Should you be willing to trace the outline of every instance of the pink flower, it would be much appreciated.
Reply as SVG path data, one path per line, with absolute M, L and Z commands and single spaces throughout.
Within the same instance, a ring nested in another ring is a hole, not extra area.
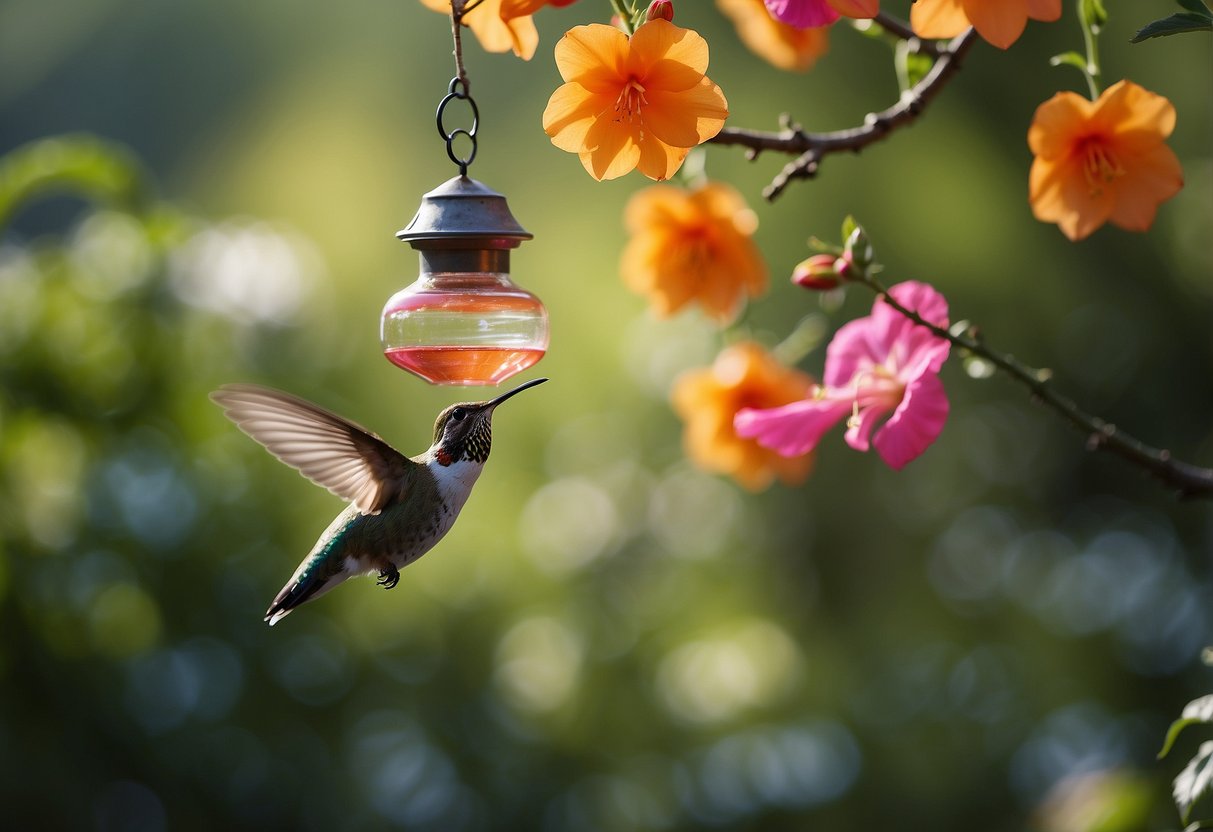
M 806 399 L 776 408 L 739 410 L 734 421 L 735 432 L 785 456 L 798 456 L 812 451 L 826 431 L 840 420 L 847 419 L 846 443 L 856 450 L 865 451 L 873 444 L 885 463 L 898 470 L 922 453 L 940 435 L 950 407 L 938 374 L 949 353 L 951 344 L 877 299 L 870 316 L 852 321 L 839 329 L 827 350 L 823 385 L 814 385 Z M 948 323 L 947 301 L 927 284 L 911 281 L 892 286 L 889 294 L 902 305 L 919 313 L 925 320 L 945 328 Z M 892 414 L 878 430 L 877 423 L 887 414 Z
M 822 27 L 833 23 L 842 15 L 855 18 L 873 18 L 879 10 L 879 0 L 763 0 L 773 19 L 800 29 Z

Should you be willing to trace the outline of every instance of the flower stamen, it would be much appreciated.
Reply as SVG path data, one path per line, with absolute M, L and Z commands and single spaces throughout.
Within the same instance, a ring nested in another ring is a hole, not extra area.
M 883 411 L 890 411 L 896 408 L 900 403 L 905 391 L 905 386 L 891 369 L 883 365 L 875 365 L 856 374 L 850 385 L 854 390 L 851 400 L 851 413 L 846 423 L 847 428 L 858 428 L 861 424 L 861 410 L 868 407 L 876 407 Z
M 625 119 L 629 122 L 640 120 L 641 116 L 642 105 L 648 105 L 645 96 L 645 87 L 631 76 L 621 90 L 615 104 L 615 110 L 620 113 L 619 119 Z
M 1105 185 L 1110 184 L 1118 177 L 1124 175 L 1125 170 L 1117 158 L 1116 154 L 1101 141 L 1094 139 L 1084 143 L 1081 151 L 1083 158 L 1083 172 L 1091 197 L 1100 195 Z

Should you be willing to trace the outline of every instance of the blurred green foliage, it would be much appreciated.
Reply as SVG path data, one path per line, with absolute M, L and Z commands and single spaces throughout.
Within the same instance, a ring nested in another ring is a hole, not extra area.
M 1003 380 L 971 381 L 957 363 L 944 369 L 953 415 L 938 444 L 900 474 L 828 440 L 808 485 L 753 496 L 687 466 L 665 396 L 676 373 L 711 361 L 720 337 L 695 315 L 655 322 L 616 280 L 621 207 L 639 180 L 596 184 L 541 135 L 538 116 L 557 80 L 549 49 L 563 28 L 605 11 L 583 3 L 540 14 L 541 51 L 532 64 L 467 50 L 484 126 L 473 175 L 502 192 L 535 239 L 516 253 L 514 275 L 549 304 L 554 345 L 538 369 L 554 380 L 499 414 L 492 460 L 454 532 L 389 592 L 354 581 L 268 630 L 260 616 L 339 505 L 235 431 L 205 399 L 218 383 L 251 379 L 292 390 L 366 423 L 409 454 L 423 450 L 435 413 L 461 395 L 409 379 L 378 356 L 377 310 L 416 270 L 414 255 L 391 238 L 424 192 L 452 174 L 430 120 L 451 71 L 445 22 L 411 2 L 142 4 L 127 0 L 58 4 L 12 0 L 0 5 L 0 791 L 6 827 L 23 829 L 1020 830 L 1055 832 L 1175 828 L 1170 767 L 1152 760 L 1174 712 L 1212 686 L 1196 655 L 1211 636 L 1210 507 L 1180 503 L 1122 463 L 1082 452 L 1082 440 Z M 810 312 L 830 331 L 871 304 L 859 294 L 832 310 L 778 279 L 849 212 L 863 220 L 890 280 L 929 279 L 996 344 L 1056 372 L 1057 382 L 1102 415 L 1194 462 L 1213 459 L 1213 346 L 1208 326 L 1213 288 L 1213 174 L 1209 129 L 1208 44 L 1195 36 L 1128 47 L 1138 17 L 1113 6 L 1102 49 L 1105 81 L 1125 75 L 1174 101 L 1181 117 L 1173 142 L 1189 182 L 1145 236 L 1105 228 L 1078 246 L 1029 217 L 1024 130 L 1036 105 L 1070 80 L 1046 59 L 1076 43 L 1073 21 L 1037 25 L 1007 54 L 982 46 L 921 122 L 855 158 L 830 157 L 818 178 L 763 206 L 756 195 L 783 160 L 709 150 L 709 173 L 752 195 L 775 284 L 743 326 L 773 344 Z M 681 3 L 678 20 L 709 37 L 712 68 L 739 125 L 770 128 L 784 108 L 812 130 L 850 126 L 897 96 L 885 46 L 838 31 L 831 54 L 808 76 L 782 76 L 747 54 L 709 4 Z M 822 348 L 803 363 L 820 372 Z

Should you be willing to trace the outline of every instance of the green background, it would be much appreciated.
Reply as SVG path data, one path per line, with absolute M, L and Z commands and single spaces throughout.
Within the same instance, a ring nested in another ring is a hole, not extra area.
M 622 207 L 643 178 L 596 183 L 542 134 L 539 117 L 559 79 L 550 50 L 565 27 L 607 17 L 605 1 L 542 12 L 535 60 L 486 54 L 468 37 L 466 61 L 484 124 L 472 175 L 501 192 L 534 238 L 513 255 L 514 278 L 544 298 L 553 326 L 551 352 L 533 372 L 553 379 L 497 413 L 494 454 L 456 529 L 389 592 L 355 581 L 268 629 L 261 613 L 340 505 L 239 434 L 205 398 L 221 382 L 254 381 L 292 390 L 371 427 L 410 455 L 424 450 L 436 412 L 466 395 L 409 378 L 380 357 L 377 316 L 384 300 L 416 275 L 416 255 L 393 238 L 425 192 L 454 174 L 432 122 L 452 70 L 448 24 L 410 0 L 207 2 L 2 0 L 0 13 L 0 241 L 0 804 L 9 829 L 1076 830 L 1178 829 L 1168 784 L 1203 738 L 1193 728 L 1164 763 L 1153 761 L 1171 718 L 1213 683 L 1198 654 L 1211 640 L 1213 521 L 1207 501 L 1181 501 L 1122 461 L 1084 451 L 1084 439 L 1006 379 L 972 380 L 955 357 L 943 372 L 953 412 L 939 441 L 900 474 L 828 434 L 807 484 L 753 495 L 687 464 L 667 392 L 679 371 L 708 364 L 724 341 L 744 333 L 773 345 L 809 313 L 827 333 L 871 307 L 861 289 L 830 310 L 785 281 L 811 234 L 831 238 L 848 212 L 864 222 L 890 281 L 928 280 L 998 348 L 1053 371 L 1059 386 L 1108 420 L 1195 463 L 1213 461 L 1213 178 L 1210 38 L 1197 34 L 1128 45 L 1136 27 L 1176 10 L 1170 2 L 1114 3 L 1102 46 L 1106 82 L 1127 77 L 1174 102 L 1186 186 L 1144 235 L 1106 227 L 1077 245 L 1030 216 L 1025 133 L 1035 107 L 1060 88 L 1084 91 L 1077 71 L 1048 67 L 1047 56 L 1082 46 L 1071 8 L 1057 24 L 1034 24 L 1008 53 L 981 43 L 920 122 L 856 156 L 837 155 L 771 205 L 758 194 L 786 159 L 709 147 L 708 175 L 735 183 L 757 211 L 772 287 L 724 337 L 694 312 L 659 322 L 618 281 Z M 676 21 L 705 35 L 736 126 L 775 130 L 780 111 L 816 131 L 850 127 L 897 99 L 887 47 L 847 30 L 833 32 L 831 51 L 809 75 L 781 74 L 745 51 L 711 3 L 680 0 Z M 1039 808 L 1051 788 L 1083 774 L 1075 817 Z M 17 181 L 71 163 L 76 184 L 24 194 Z M 27 143 L 85 133 L 112 145 Z M 825 340 L 801 365 L 820 374 Z

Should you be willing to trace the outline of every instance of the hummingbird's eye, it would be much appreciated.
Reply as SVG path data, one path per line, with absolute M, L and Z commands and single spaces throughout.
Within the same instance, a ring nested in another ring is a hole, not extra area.
M 461 421 L 466 417 L 467 413 L 465 409 L 461 407 L 456 407 L 451 413 L 451 418 L 455 421 Z

